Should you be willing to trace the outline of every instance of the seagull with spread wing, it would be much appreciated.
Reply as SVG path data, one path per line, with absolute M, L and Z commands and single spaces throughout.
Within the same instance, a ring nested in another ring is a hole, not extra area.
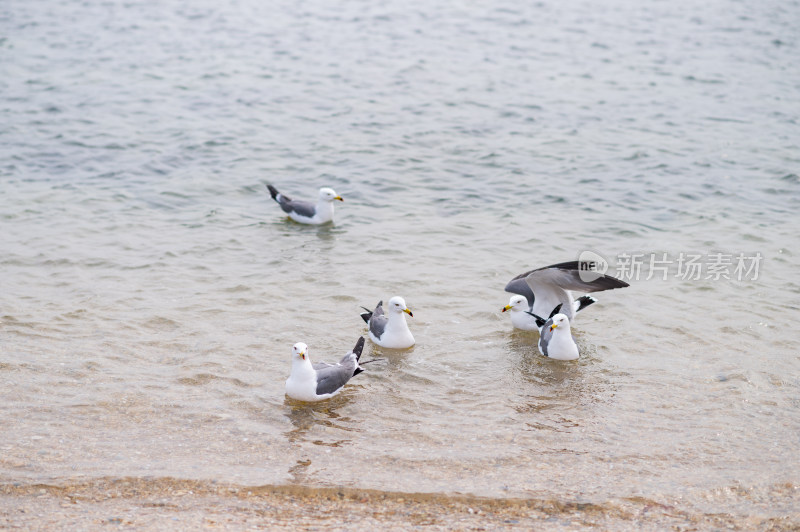
M 573 298 L 572 292 L 590 293 L 619 288 L 628 287 L 628 283 L 614 277 L 596 272 L 595 263 L 588 261 L 571 261 L 552 265 L 525 272 L 513 278 L 505 287 L 505 291 L 515 294 L 502 311 L 511 310 L 512 323 L 517 329 L 534 330 L 539 328 L 530 313 L 540 316 L 551 316 L 554 310 L 560 305 L 559 311 L 566 316 L 568 320 L 573 320 L 577 312 L 596 302 L 592 296 L 583 296 L 577 299 Z

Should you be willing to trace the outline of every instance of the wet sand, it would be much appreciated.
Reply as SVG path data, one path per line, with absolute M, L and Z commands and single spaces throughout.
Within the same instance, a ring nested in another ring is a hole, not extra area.
M 538 500 L 502 499 L 386 492 L 343 488 L 312 488 L 300 486 L 269 486 L 251 487 L 170 479 L 105 479 L 73 484 L 5 484 L 0 486 L 0 528 L 31 530 L 92 530 L 112 528 L 146 530 L 240 530 L 245 529 L 406 530 L 412 528 L 431 530 L 553 529 L 570 530 L 592 527 L 619 530 L 705 530 L 709 529 L 800 530 L 800 511 L 781 518 L 724 514 L 697 514 L 645 499 L 627 499 L 601 504 L 588 504 Z M 800 491 L 799 486 L 782 486 L 789 494 Z

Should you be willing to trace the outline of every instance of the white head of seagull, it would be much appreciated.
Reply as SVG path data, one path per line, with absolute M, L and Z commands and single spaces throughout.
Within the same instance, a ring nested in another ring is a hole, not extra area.
M 297 342 L 292 348 L 292 352 L 293 360 L 307 360 L 308 346 L 302 342 Z
M 524 296 L 518 295 L 510 297 L 509 304 L 505 306 L 502 310 L 504 312 L 508 310 L 512 310 L 512 312 L 517 312 L 529 310 L 529 306 L 527 300 Z
M 563 314 L 560 313 L 553 316 L 552 323 L 549 328 L 552 331 L 558 328 L 562 331 L 569 332 L 570 330 L 570 324 L 568 318 Z
M 319 200 L 320 202 L 324 201 L 330 203 L 335 200 L 344 201 L 342 197 L 337 194 L 332 188 L 327 187 L 323 187 L 319 189 Z
M 413 314 L 407 306 L 403 298 L 399 296 L 395 296 L 390 299 L 388 305 L 388 310 L 391 312 L 400 314 L 404 312 L 413 318 Z
M 535 318 L 528 313 L 530 306 L 526 297 L 521 295 L 514 295 L 509 299 L 509 304 L 502 308 L 502 312 L 510 311 L 512 324 L 515 328 L 523 330 L 539 330 Z

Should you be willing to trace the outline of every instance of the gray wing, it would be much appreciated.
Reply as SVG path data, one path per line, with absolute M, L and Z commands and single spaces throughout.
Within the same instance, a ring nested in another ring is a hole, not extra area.
M 594 263 L 585 261 L 573 261 L 549 266 L 530 271 L 514 279 L 524 278 L 531 289 L 536 293 L 536 286 L 544 283 L 556 286 L 565 290 L 571 290 L 586 293 L 597 292 L 611 289 L 627 287 L 629 284 L 614 277 L 596 272 Z
M 594 263 L 586 262 L 573 261 L 550 265 L 542 268 L 531 270 L 516 276 L 506 285 L 505 291 L 521 295 L 527 299 L 531 311 L 536 298 L 537 289 L 541 291 L 542 286 L 532 287 L 528 281 L 532 275 L 554 269 L 579 272 L 582 263 L 585 269 L 590 269 L 594 267 Z M 582 290 L 585 291 L 593 291 L 591 290 Z
M 546 357 L 548 357 L 548 346 L 553 334 L 552 330 L 550 328 L 553 323 L 552 318 L 547 320 L 540 330 L 540 334 L 539 347 L 541 353 Z
M 343 387 L 350 379 L 358 366 L 355 354 L 349 352 L 338 364 L 333 365 L 317 370 L 317 383 L 316 394 L 321 395 L 333 393 Z
M 278 198 L 280 206 L 284 212 L 289 213 L 293 212 L 299 215 L 306 217 L 311 218 L 315 215 L 316 211 L 315 205 L 313 203 L 299 200 L 292 200 L 281 194 Z
M 267 187 L 272 197 L 280 206 L 284 212 L 289 213 L 293 212 L 305 217 L 313 217 L 316 211 L 314 203 L 297 200 L 293 200 L 284 194 L 278 192 L 274 186 L 268 184 Z
M 320 362 L 312 364 L 312 368 L 315 370 L 320 370 L 328 367 L 332 367 L 333 365 L 328 363 Z
M 525 280 L 526 273 L 521 276 L 515 277 L 505 286 L 505 291 L 523 296 L 528 300 L 529 310 L 532 309 L 535 297 L 533 292 Z
M 369 321 L 369 327 L 370 331 L 375 337 L 380 339 L 384 332 L 389 319 L 384 314 L 381 300 L 375 308 Z
M 610 276 L 598 273 L 594 271 L 595 264 L 587 261 L 572 261 L 552 265 L 529 271 L 519 275 L 510 281 L 506 287 L 506 291 L 517 293 L 526 297 L 534 313 L 544 316 L 549 316 L 552 309 L 558 304 L 562 304 L 562 310 L 571 320 L 574 316 L 573 299 L 569 291 L 576 291 L 585 293 L 602 291 L 630 286 L 625 282 Z

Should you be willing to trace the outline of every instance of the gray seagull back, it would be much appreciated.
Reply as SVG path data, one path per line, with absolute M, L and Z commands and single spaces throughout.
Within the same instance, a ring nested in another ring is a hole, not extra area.
M 388 319 L 384 314 L 381 300 L 372 313 L 372 315 L 369 320 L 369 328 L 371 333 L 377 338 L 381 338 L 381 337 L 385 331 Z
M 345 385 L 353 375 L 357 366 L 357 362 L 353 354 L 349 354 L 338 364 L 317 370 L 317 383 L 316 394 L 321 395 L 334 393 Z
M 280 206 L 283 211 L 287 213 L 293 212 L 301 216 L 312 218 L 316 212 L 316 205 L 310 202 L 298 200 L 293 200 L 284 194 L 280 193 L 272 185 L 267 185 L 268 188 L 272 197 Z
M 540 335 L 540 342 L 539 342 L 542 353 L 545 357 L 549 357 L 548 352 L 548 346 L 554 332 L 550 328 L 553 323 L 552 317 L 547 320 L 541 330 Z
M 311 218 L 316 214 L 316 207 L 313 203 L 297 200 L 292 200 L 285 202 L 281 202 L 281 208 L 288 213 L 293 212 L 301 216 Z
M 363 371 L 358 365 L 358 362 L 362 353 L 365 341 L 364 337 L 359 337 L 352 351 L 346 354 L 338 363 L 334 365 L 322 363 L 312 365 L 317 372 L 317 383 L 316 394 L 321 395 L 333 393 L 341 388 L 355 375 Z
M 346 384 L 350 379 L 356 369 L 356 363 L 354 359 L 352 362 L 346 365 L 338 364 L 317 371 L 317 395 L 323 395 L 334 392 Z

